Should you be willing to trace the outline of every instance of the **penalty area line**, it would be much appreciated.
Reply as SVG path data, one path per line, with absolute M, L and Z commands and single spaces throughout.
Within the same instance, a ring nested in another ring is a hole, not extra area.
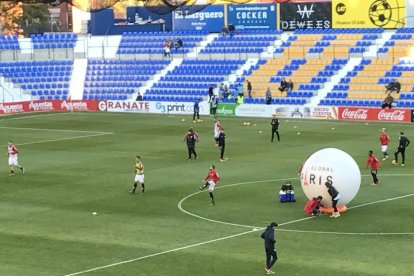
M 101 136 L 110 135 L 113 133 L 100 133 L 96 134 L 92 134 L 79 136 L 63 138 L 54 139 L 35 141 L 31 142 L 23 143 L 16 144 L 17 146 L 28 145 L 44 143 L 55 142 L 62 141 L 79 139 L 83 138 L 87 138 Z M 8 146 L 0 146 L 0 148 L 3 148 Z
M 18 127 L 0 126 L 0 129 L 4 129 L 21 130 L 41 131 L 62 132 L 68 132 L 83 133 L 102 134 L 113 134 L 113 132 L 108 132 L 90 131 L 78 130 L 60 129 L 56 129 L 38 128 L 30 128 Z

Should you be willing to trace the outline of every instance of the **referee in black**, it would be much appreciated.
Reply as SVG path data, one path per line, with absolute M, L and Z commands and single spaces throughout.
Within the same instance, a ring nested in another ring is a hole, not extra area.
M 222 129 L 221 127 L 220 132 L 218 139 L 218 144 L 220 151 L 220 162 L 224 162 L 225 161 L 224 157 L 225 147 L 225 135 L 223 127 Z
M 271 142 L 273 142 L 274 138 L 274 134 L 276 133 L 278 141 L 280 141 L 280 137 L 278 129 L 279 127 L 279 121 L 277 117 L 276 118 L 276 114 L 273 114 L 273 117 L 271 122 L 272 130 Z
M 406 146 L 407 148 L 410 143 L 410 140 L 406 137 L 404 136 L 404 132 L 400 132 L 399 143 L 399 145 L 397 149 L 394 154 L 395 155 L 394 158 L 395 162 L 394 164 L 398 165 L 398 154 L 401 153 L 402 159 L 402 161 L 401 166 L 404 167 L 405 165 L 405 152 Z
M 192 160 L 192 156 L 194 153 L 194 158 L 196 161 L 197 157 L 197 154 L 195 150 L 195 145 L 198 140 L 199 140 L 199 136 L 197 132 L 192 129 L 194 128 L 189 128 L 189 129 L 185 136 L 184 137 L 184 141 L 186 142 L 188 150 L 188 160 Z
M 277 257 L 277 253 L 275 247 L 276 240 L 275 239 L 274 235 L 274 231 L 278 224 L 274 222 L 270 223 L 266 228 L 265 231 L 261 234 L 261 238 L 264 239 L 265 250 L 266 254 L 266 265 L 265 270 L 267 274 L 275 274 L 272 270 L 272 266 L 274 265 L 278 258 Z

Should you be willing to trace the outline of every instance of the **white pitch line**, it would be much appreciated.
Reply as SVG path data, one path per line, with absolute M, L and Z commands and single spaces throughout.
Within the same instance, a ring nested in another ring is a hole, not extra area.
M 79 130 L 61 129 L 56 129 L 38 128 L 30 128 L 20 127 L 16 127 L 0 126 L 0 129 L 6 129 L 23 130 L 27 130 L 42 131 L 61 132 L 69 132 L 84 133 L 103 134 L 114 134 L 111 132 L 107 132 L 91 131 Z
M 36 117 L 42 117 L 51 116 L 62 115 L 71 114 L 73 113 L 65 112 L 59 112 L 57 113 L 39 114 L 27 116 L 11 117 L 0 117 L 0 122 L 4 121 L 13 120 L 17 120 Z M 4 116 L 8 116 L 19 115 L 21 114 L 10 114 L 6 115 L 2 115 Z M 35 113 L 37 112 L 33 112 L 31 113 Z
M 157 256 L 167 254 L 173 252 L 179 251 L 195 247 L 220 241 L 229 239 L 256 232 L 263 230 L 262 226 L 260 229 L 255 229 L 219 238 L 202 242 L 181 247 L 152 254 L 132 259 L 111 264 L 98 267 L 69 274 L 63 276 L 72 276 L 79 275 L 99 270 L 116 266 L 137 261 Z M 297 222 L 304 220 L 304 219 L 298 219 L 300 220 L 295 220 L 288 223 L 292 223 Z M 286 223 L 282 223 L 278 225 L 280 226 L 285 225 Z M 312 219 L 312 217 L 307 217 L 306 219 Z
M 197 194 L 202 193 L 202 191 L 198 191 L 188 195 L 181 200 L 179 202 L 177 205 L 178 209 L 182 212 L 193 217 L 207 221 L 226 225 L 235 226 L 246 228 L 259 228 L 261 227 L 242 224 L 233 223 L 221 221 L 216 220 L 204 217 L 190 212 L 186 210 L 182 207 L 183 202 L 189 198 Z M 260 183 L 274 181 L 276 182 L 281 181 L 297 179 L 298 178 L 282 178 L 278 179 L 264 180 L 257 181 L 243 182 L 230 184 L 224 186 L 216 187 L 216 189 L 221 189 L 231 187 L 244 185 L 249 184 Z M 405 197 L 414 195 L 414 194 L 409 194 L 411 195 L 406 195 L 398 198 L 381 200 L 356 206 L 350 207 L 347 209 L 352 209 L 361 207 L 382 202 L 398 199 Z M 413 176 L 414 174 L 382 174 L 381 176 Z M 372 175 L 360 175 L 363 177 L 367 177 Z M 309 218 L 304 218 L 307 219 Z M 285 223 L 288 224 L 290 223 Z
M 208 221 L 216 222 L 234 226 L 249 227 L 254 229 L 236 234 L 194 244 L 164 251 L 131 259 L 93 268 L 77 272 L 63 275 L 66 276 L 72 276 L 84 274 L 124 264 L 129 263 L 158 256 L 199 246 L 233 238 L 252 233 L 261 231 L 265 228 L 261 227 L 255 227 L 244 225 L 229 223 L 225 223 L 209 219 L 193 214 L 196 217 L 204 219 Z M 357 208 L 365 206 L 372 204 L 395 200 L 414 195 L 413 193 L 409 195 L 401 196 L 393 198 L 381 200 L 370 203 L 363 204 L 348 208 L 349 209 L 353 208 Z M 247 184 L 274 181 L 278 180 L 260 180 L 262 181 L 241 182 L 245 184 L 237 183 L 224 186 L 217 188 L 221 188 Z M 287 225 L 315 218 L 313 217 L 306 217 L 301 219 L 293 220 L 288 222 L 280 223 L 279 226 Z M 382 176 L 394 176 L 399 174 L 385 174 Z M 414 174 L 401 174 L 404 176 L 410 176 Z M 200 191 L 192 194 L 196 194 L 202 192 Z M 287 180 L 289 178 L 283 178 L 283 180 Z M 182 199 L 179 204 L 184 201 Z M 185 213 L 189 213 L 185 209 Z M 362 175 L 365 176 L 370 176 L 368 175 Z M 184 198 L 188 198 L 188 196 Z M 280 231 L 280 229 L 277 230 Z
M 96 134 L 91 134 L 87 135 L 79 136 L 64 138 L 53 139 L 36 141 L 24 143 L 17 144 L 15 144 L 19 146 L 24 145 L 38 144 L 43 143 L 54 142 L 61 141 L 78 139 L 85 138 L 94 137 L 98 136 L 111 135 L 111 133 L 100 133 Z M 8 146 L 0 146 L 2 148 L 3 148 Z
M 355 232 L 338 232 L 320 231 L 304 230 L 284 229 L 277 229 L 277 231 L 286 232 L 303 233 L 318 234 L 322 234 L 341 235 L 414 235 L 414 232 L 405 232 L 395 233 L 389 232 L 391 233 L 381 232 L 359 232 L 361 233 Z

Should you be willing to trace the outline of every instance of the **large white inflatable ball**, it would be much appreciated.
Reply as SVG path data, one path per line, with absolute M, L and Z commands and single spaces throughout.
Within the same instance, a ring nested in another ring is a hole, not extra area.
M 341 196 L 338 206 L 347 204 L 355 197 L 359 190 L 361 182 L 361 174 L 358 166 L 354 159 L 350 155 L 343 151 L 335 148 L 325 148 L 314 153 L 305 161 L 300 175 L 301 185 L 304 192 L 308 199 L 321 195 L 323 198 L 322 202 L 327 208 L 332 206 L 331 198 L 325 185 L 326 182 L 330 182 L 337 189 Z

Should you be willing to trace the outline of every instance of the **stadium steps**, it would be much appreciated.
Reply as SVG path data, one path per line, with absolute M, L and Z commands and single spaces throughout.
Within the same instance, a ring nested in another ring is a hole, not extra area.
M 248 58 L 246 61 L 246 63 L 240 67 L 239 68 L 235 73 L 230 75 L 228 81 L 229 83 L 226 84 L 238 82 L 237 81 L 237 79 L 241 78 L 243 76 L 244 72 L 245 71 L 249 70 L 251 67 L 257 65 L 259 60 L 258 58 Z
M 286 33 L 282 33 L 280 39 L 275 40 L 273 44 L 267 47 L 261 54 L 261 58 L 273 58 L 274 54 L 275 56 L 275 51 L 280 48 L 281 48 L 282 44 L 288 41 L 289 37 L 292 34 Z
M 146 82 L 145 85 L 141 86 L 136 93 L 133 94 L 132 98 L 135 100 L 139 92 L 143 96 L 145 93 L 145 91 L 150 90 L 153 86 L 154 84 L 159 82 L 161 78 L 166 76 L 168 72 L 173 70 L 178 66 L 180 66 L 183 60 L 182 58 L 176 58 L 172 59 L 169 65 L 162 70 L 157 74 L 153 76 L 153 78 Z
M 392 31 L 385 31 L 380 38 L 376 40 L 374 44 L 370 46 L 366 52 L 363 55 L 364 58 L 372 58 L 377 57 L 377 52 L 379 48 L 383 47 L 385 43 L 391 39 L 391 36 L 396 32 Z
M 316 96 L 312 97 L 310 102 L 307 104 L 310 106 L 314 106 L 318 105 L 319 102 L 327 96 L 327 94 L 333 90 L 334 86 L 340 83 L 341 78 L 346 77 L 347 73 L 353 70 L 354 67 L 360 63 L 362 59 L 360 58 L 350 58 L 347 64 L 340 70 L 338 72 L 336 75 L 332 76 L 329 82 L 326 82 L 323 88 L 318 90 L 316 94 Z
M 84 86 L 85 82 L 83 81 L 78 81 L 81 80 L 85 80 L 86 73 L 87 69 L 88 61 L 87 59 L 74 59 L 74 63 L 72 72 L 71 79 L 69 86 L 69 97 L 73 100 L 82 100 L 83 96 Z
M 206 36 L 206 39 L 201 41 L 199 46 L 193 48 L 192 51 L 186 54 L 186 58 L 195 58 L 199 55 L 201 51 L 207 47 L 219 34 L 210 34 Z

